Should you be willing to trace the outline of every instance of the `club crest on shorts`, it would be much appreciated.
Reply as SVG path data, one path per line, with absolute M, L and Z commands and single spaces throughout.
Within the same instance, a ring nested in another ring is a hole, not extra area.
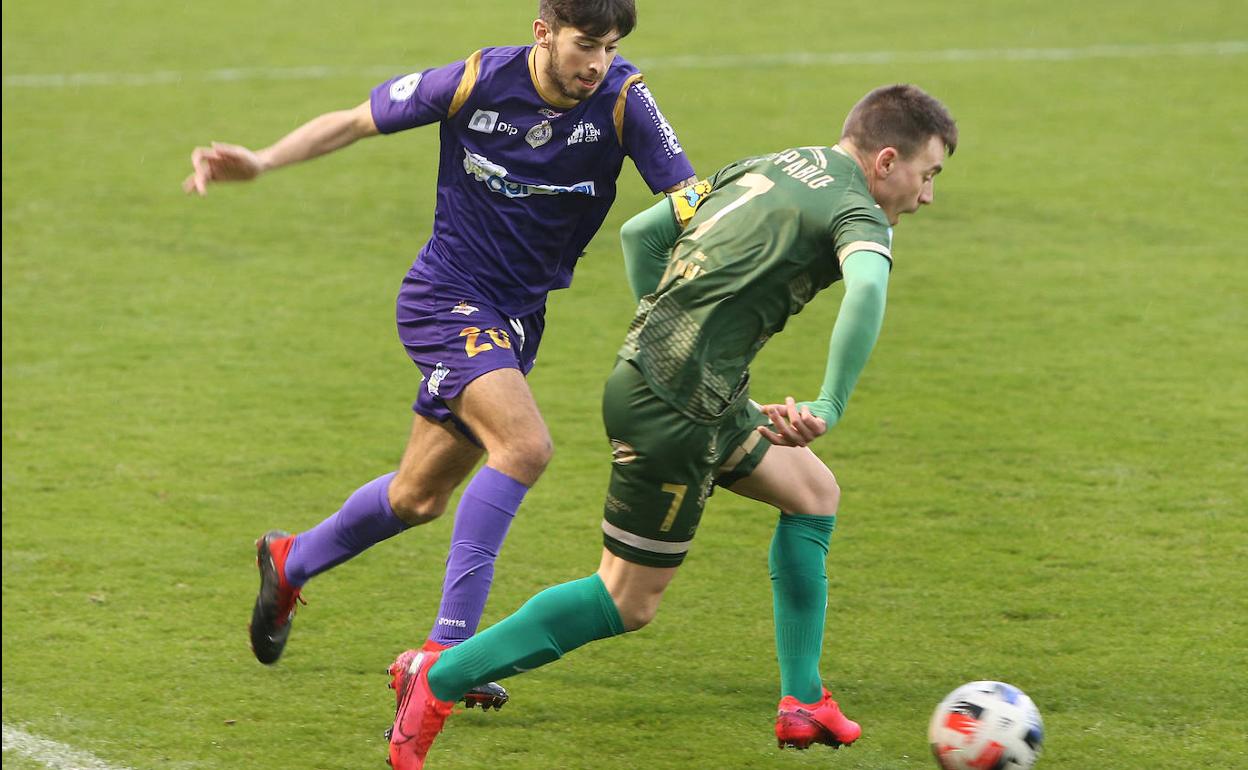
M 465 316 L 469 316 L 479 310 L 479 308 L 470 304 L 466 301 L 461 301 L 452 308 L 451 312 L 455 314 L 460 314 Z
M 628 443 L 617 439 L 610 439 L 612 450 L 612 460 L 613 464 L 626 465 L 637 459 L 637 454 L 635 449 Z
M 534 126 L 526 133 L 525 140 L 535 149 L 543 145 L 549 141 L 553 134 L 553 130 L 549 121 L 545 120 Z
M 440 383 L 449 375 L 451 370 L 441 362 L 438 362 L 434 370 L 428 378 L 426 385 L 429 394 L 433 396 L 439 396 Z

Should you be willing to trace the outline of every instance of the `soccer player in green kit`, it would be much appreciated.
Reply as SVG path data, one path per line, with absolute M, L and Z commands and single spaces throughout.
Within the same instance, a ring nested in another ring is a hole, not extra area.
M 818 674 L 827 599 L 826 560 L 840 492 L 833 474 L 807 446 L 838 420 L 879 333 L 892 261 L 892 228 L 901 216 L 933 201 L 933 180 L 957 145 L 957 125 L 941 103 L 913 85 L 894 85 L 870 91 L 851 111 L 836 146 L 799 147 L 730 164 L 709 179 L 632 218 L 621 232 L 632 285 L 642 299 L 604 393 L 604 423 L 613 448 L 613 468 L 605 505 L 603 554 L 597 574 L 541 591 L 509 617 L 449 651 L 404 653 L 390 669 L 399 700 L 392 741 L 404 747 L 398 769 L 420 768 L 453 703 L 472 686 L 542 666 L 589 642 L 639 629 L 654 619 L 662 595 L 690 547 L 708 495 L 715 484 L 780 509 L 769 556 L 782 695 L 774 732 L 780 745 L 805 748 L 815 742 L 837 747 L 855 742 L 862 730 L 842 713 Z M 748 365 L 767 340 L 820 291 L 840 279 L 846 291 L 832 334 L 823 388 L 812 402 L 756 405 L 748 399 Z

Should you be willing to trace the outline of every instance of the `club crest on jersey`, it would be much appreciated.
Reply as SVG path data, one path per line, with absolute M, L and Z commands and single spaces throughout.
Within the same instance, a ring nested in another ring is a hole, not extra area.
M 391 101 L 396 102 L 401 102 L 407 100 L 415 91 L 422 77 L 422 73 L 417 72 L 406 76 L 393 82 L 390 87 L 389 94 Z
M 553 135 L 553 130 L 549 120 L 545 120 L 540 123 L 532 127 L 526 134 L 525 139 L 528 144 L 535 149 L 547 143 Z
M 479 308 L 470 304 L 466 301 L 461 301 L 451 309 L 451 313 L 469 316 L 479 310 Z
M 566 142 L 567 146 L 584 142 L 598 142 L 601 133 L 592 122 L 583 121 L 576 124 Z
M 430 375 L 427 381 L 426 387 L 430 395 L 438 397 L 440 385 L 449 374 L 451 370 L 445 366 L 442 362 L 438 362 L 434 370 Z

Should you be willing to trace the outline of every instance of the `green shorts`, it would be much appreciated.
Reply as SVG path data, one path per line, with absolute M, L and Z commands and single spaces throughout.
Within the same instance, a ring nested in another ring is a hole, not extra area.
M 612 473 L 604 508 L 604 545 L 609 551 L 628 562 L 657 567 L 676 567 L 684 560 L 713 485 L 728 486 L 752 473 L 771 445 L 755 429 L 768 419 L 746 399 L 714 424 L 699 423 L 676 410 L 652 392 L 639 371 L 629 362 L 620 360 L 606 383 L 603 405 L 604 424 L 613 449 Z

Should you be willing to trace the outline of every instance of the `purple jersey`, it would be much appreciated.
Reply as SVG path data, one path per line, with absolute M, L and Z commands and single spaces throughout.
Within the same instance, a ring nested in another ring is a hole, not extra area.
M 438 191 L 432 236 L 420 252 L 411 273 L 436 285 L 444 294 L 485 299 L 511 316 L 523 316 L 543 307 L 548 291 L 569 286 L 574 265 L 603 221 L 616 195 L 616 181 L 625 155 L 630 156 L 652 191 L 659 192 L 695 174 L 679 143 L 634 66 L 617 56 L 593 96 L 570 109 L 548 104 L 537 92 L 532 46 L 485 48 L 463 61 L 390 80 L 372 90 L 372 117 L 383 134 L 441 121 Z

